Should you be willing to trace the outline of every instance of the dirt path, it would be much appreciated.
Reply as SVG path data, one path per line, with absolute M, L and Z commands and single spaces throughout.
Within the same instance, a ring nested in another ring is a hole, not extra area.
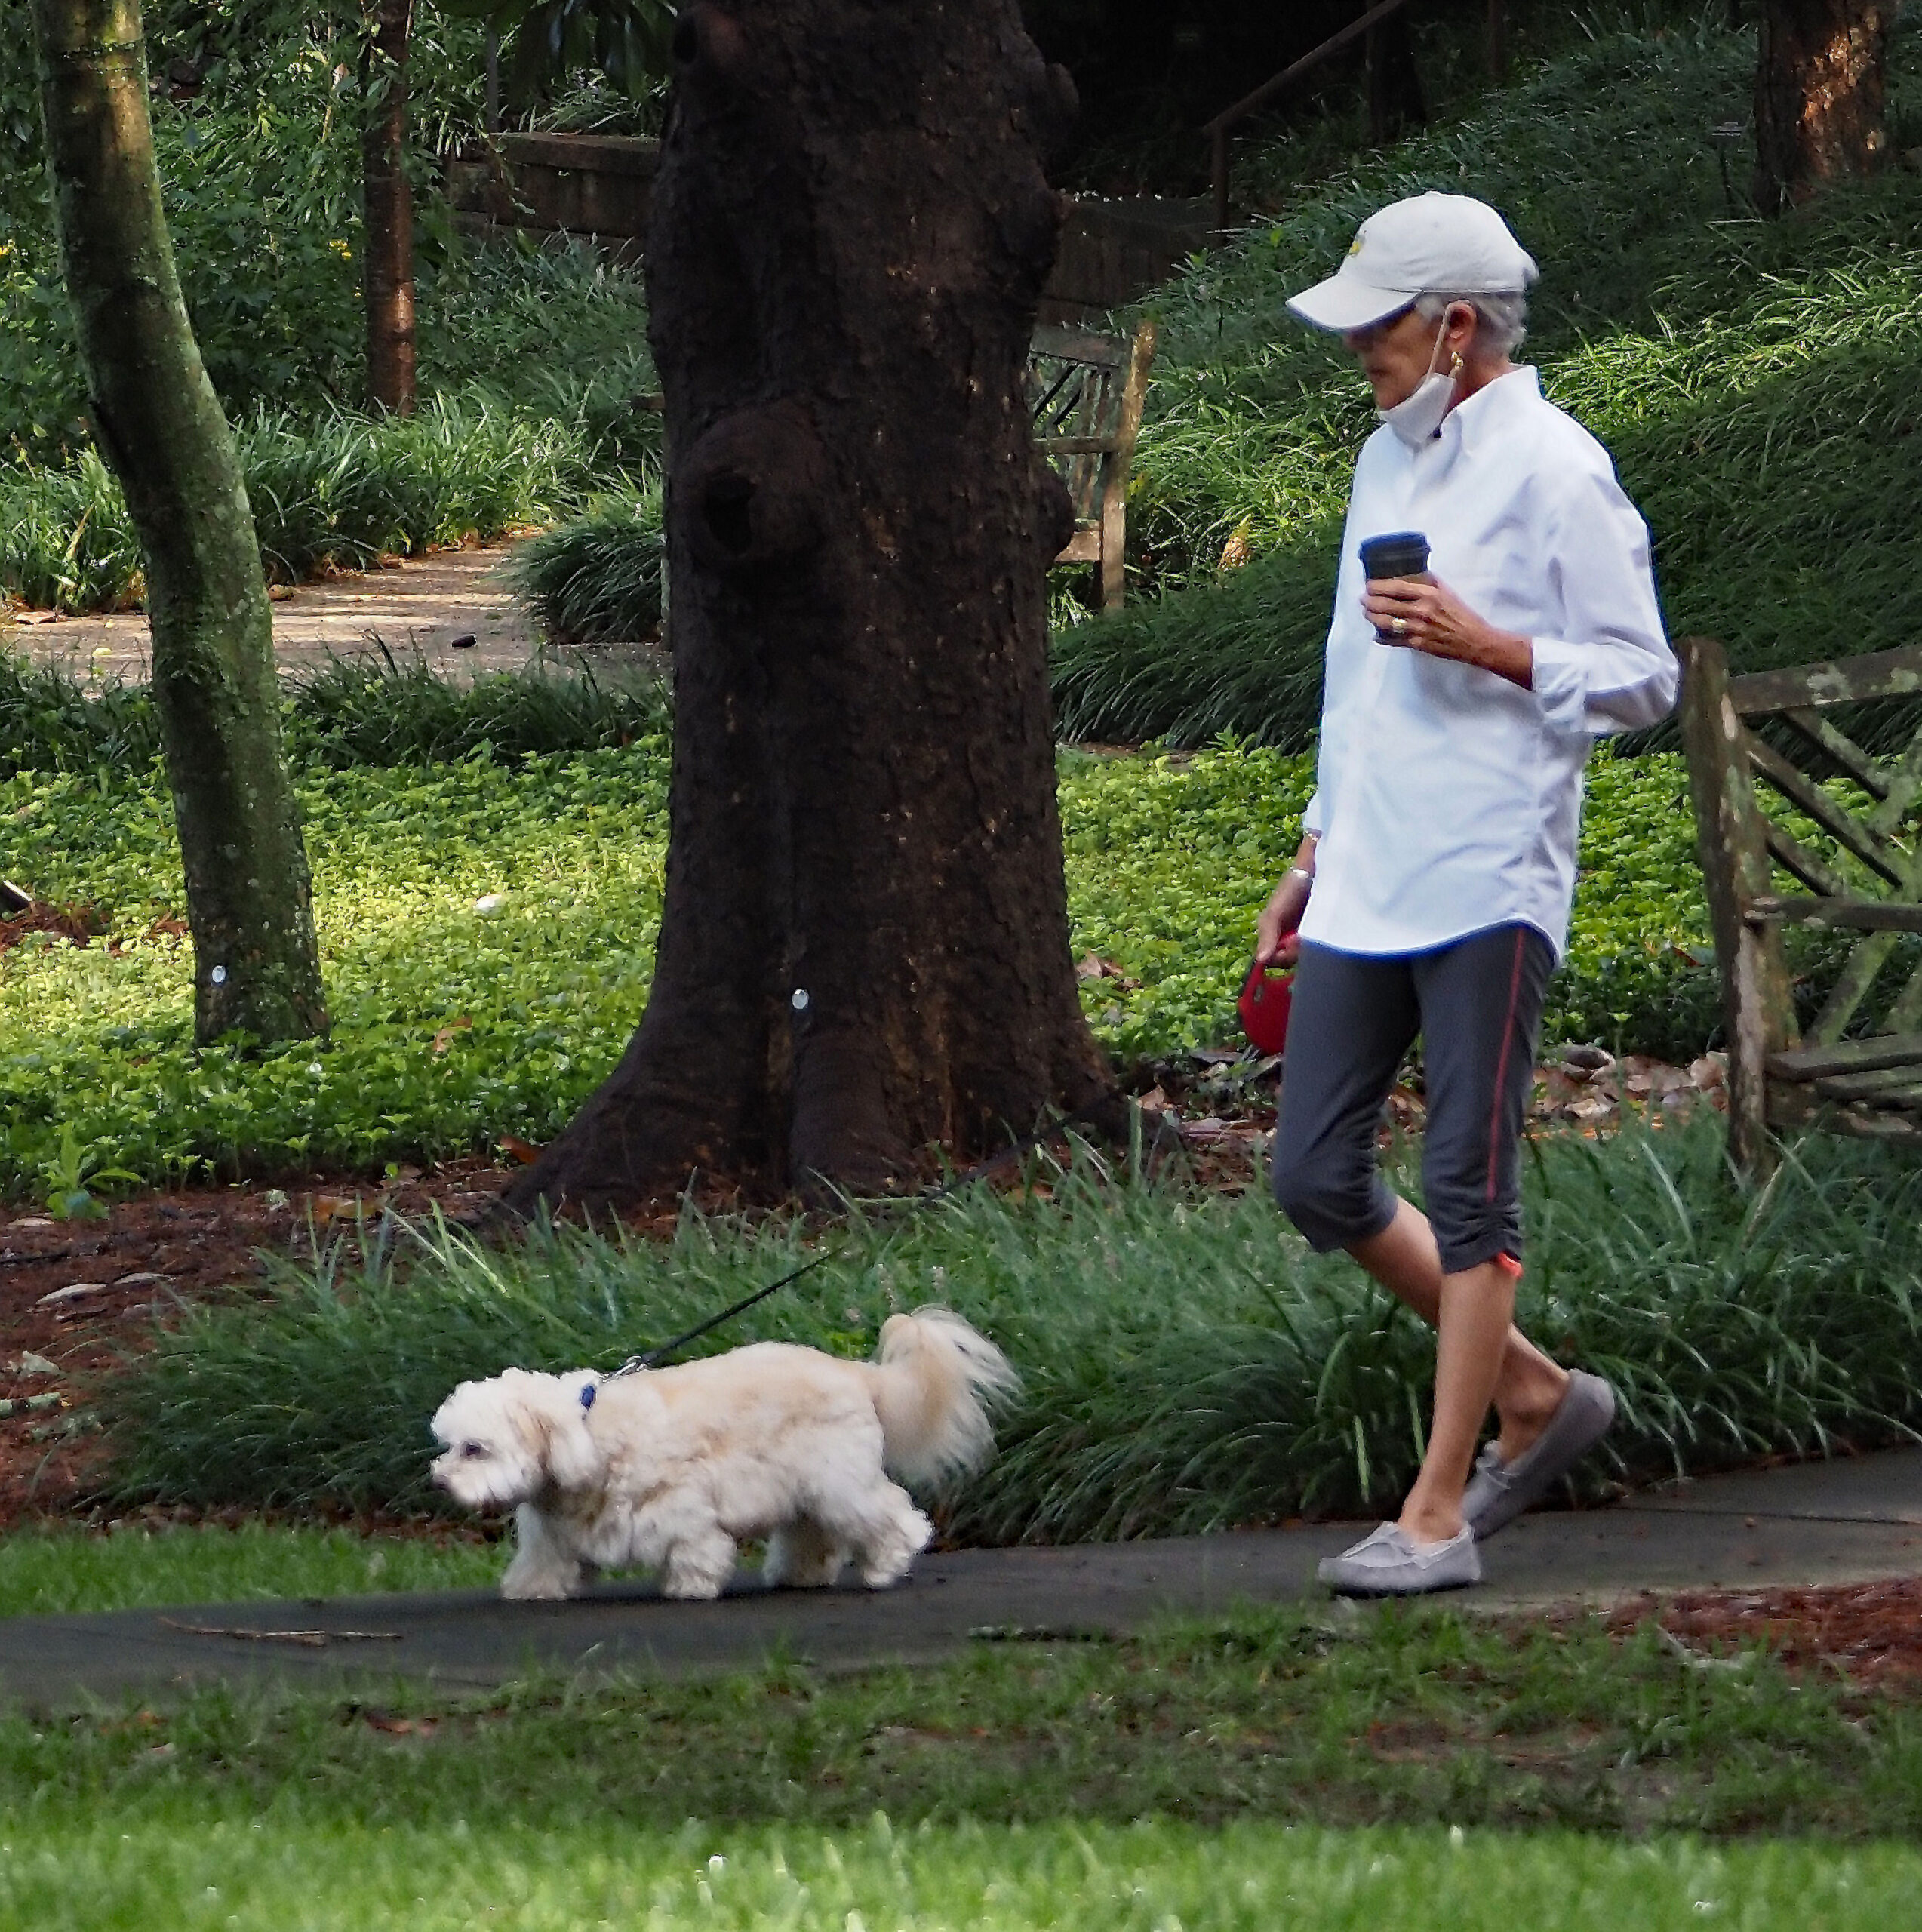
M 532 614 L 512 596 L 504 569 L 512 546 L 496 544 L 435 552 L 383 569 L 302 584 L 272 605 L 276 656 L 283 672 L 316 669 L 332 658 L 377 652 L 383 642 L 397 659 L 420 655 L 436 671 L 455 678 L 521 667 L 538 651 L 541 640 Z M 143 681 L 149 673 L 149 635 L 146 617 L 139 613 L 54 620 L 33 613 L 15 614 L 14 645 L 37 663 L 55 666 L 93 682 Z

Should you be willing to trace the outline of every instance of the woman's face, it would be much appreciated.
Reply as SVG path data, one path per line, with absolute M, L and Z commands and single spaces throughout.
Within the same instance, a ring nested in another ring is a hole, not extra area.
M 1356 358 L 1373 388 L 1376 408 L 1386 411 L 1407 399 L 1433 368 L 1447 367 L 1447 350 L 1437 356 L 1438 335 L 1446 331 L 1453 311 L 1433 321 L 1423 319 L 1413 306 L 1379 322 L 1343 334 L 1343 346 Z

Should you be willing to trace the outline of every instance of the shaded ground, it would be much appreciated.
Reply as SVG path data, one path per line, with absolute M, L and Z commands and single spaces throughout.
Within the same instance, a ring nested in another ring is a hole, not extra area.
M 993 1645 L 1110 1644 L 1176 1614 L 1216 1622 L 1265 1604 L 1297 1616 L 1305 1598 L 1332 1633 L 1401 1629 L 1407 1611 L 1328 1605 L 1315 1580 L 1316 1561 L 1352 1540 L 1356 1526 L 1327 1524 L 1128 1543 L 938 1551 L 921 1558 L 906 1585 L 890 1591 L 768 1589 L 751 1565 L 739 1571 L 718 1602 L 675 1602 L 641 1579 L 601 1581 L 568 1602 L 509 1603 L 484 1589 L 25 1617 L 0 1621 L 0 1692 L 50 1703 L 212 1682 L 334 1688 L 355 1681 L 478 1690 L 536 1677 L 696 1678 L 787 1661 L 835 1672 L 894 1661 L 924 1665 Z M 1680 1682 L 1699 1675 L 1705 1695 L 1746 1687 L 1710 1647 L 1767 1634 L 1798 1645 L 1797 1665 L 1825 1669 L 1840 1656 L 1868 1670 L 1914 1654 L 1917 1585 L 1922 1571 L 1922 1527 L 1910 1501 L 1922 1487 L 1922 1448 L 1769 1472 L 1707 1478 L 1601 1510 L 1532 1512 L 1487 1546 L 1484 1583 L 1457 1601 L 1524 1638 L 1607 1637 L 1597 1618 L 1570 1614 L 1574 1604 L 1606 1614 L 1621 1635 L 1678 1603 L 1674 1635 L 1658 1647 L 1659 1673 Z M 1374 1707 L 1367 1720 L 1421 1717 Z
M 364 574 L 348 574 L 275 590 L 273 616 L 276 656 L 283 672 L 318 669 L 334 657 L 351 657 L 386 648 L 398 658 L 420 656 L 438 672 L 460 679 L 484 670 L 518 670 L 539 649 L 540 635 L 531 614 L 512 595 L 503 568 L 512 546 L 498 544 L 435 551 Z M 37 663 L 55 666 L 83 680 L 142 681 L 148 674 L 149 633 L 145 614 L 135 613 L 54 620 L 29 612 L 14 614 L 14 647 Z

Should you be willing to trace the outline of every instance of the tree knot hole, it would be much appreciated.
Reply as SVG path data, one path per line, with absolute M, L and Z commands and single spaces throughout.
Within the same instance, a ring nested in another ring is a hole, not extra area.
M 729 553 L 743 555 L 752 547 L 753 537 L 751 505 L 755 488 L 750 480 L 736 473 L 715 476 L 708 482 L 703 496 L 703 514 L 715 541 Z

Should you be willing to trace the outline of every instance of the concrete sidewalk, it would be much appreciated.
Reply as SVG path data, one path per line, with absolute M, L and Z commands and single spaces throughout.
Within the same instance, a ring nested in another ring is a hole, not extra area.
M 339 1686 L 405 1679 L 484 1689 L 538 1670 L 600 1676 L 626 1671 L 678 1675 L 754 1666 L 776 1654 L 827 1668 L 937 1659 L 994 1637 L 1123 1632 L 1169 1612 L 1216 1612 L 1238 1601 L 1287 1601 L 1313 1592 L 1315 1562 L 1353 1540 L 1352 1524 L 1126 1544 L 967 1552 L 924 1559 L 909 1585 L 891 1592 L 770 1592 L 747 1575 L 715 1604 L 669 1604 L 644 1586 L 612 1583 L 566 1604 L 507 1604 L 490 1593 L 465 1592 L 14 1620 L 0 1623 L 0 1691 L 39 1709 L 215 1681 Z M 1644 1593 L 1856 1582 L 1922 1574 L 1922 1449 L 1707 1480 L 1645 1495 L 1604 1511 L 1536 1513 L 1488 1546 L 1484 1586 L 1451 1600 L 1465 1607 L 1496 1610 L 1574 1601 L 1613 1603 Z

